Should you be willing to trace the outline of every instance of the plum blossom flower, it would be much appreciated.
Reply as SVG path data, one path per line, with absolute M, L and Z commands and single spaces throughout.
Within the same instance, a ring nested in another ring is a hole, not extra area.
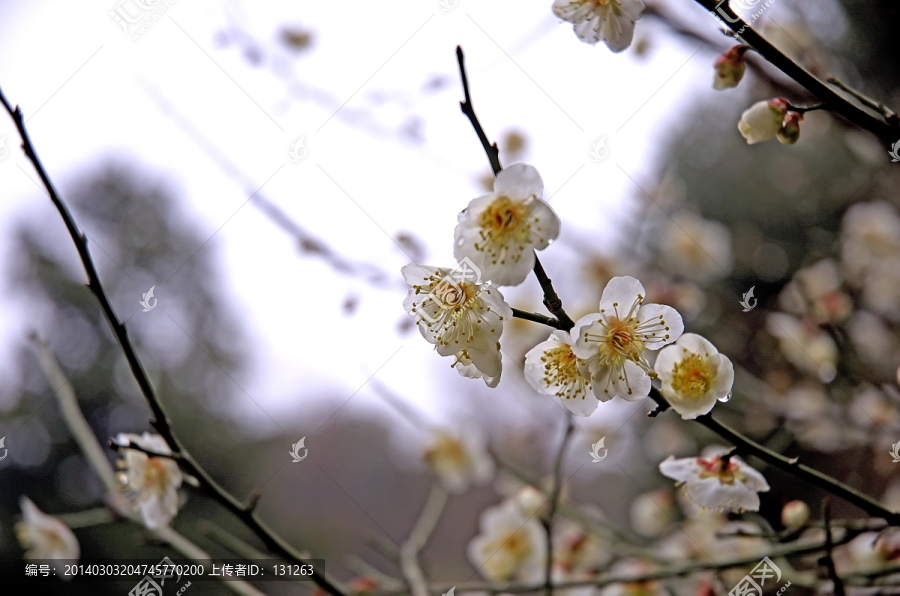
M 124 458 L 117 463 L 124 470 L 118 475 L 123 491 L 134 509 L 139 511 L 144 525 L 151 530 L 168 525 L 178 512 L 179 505 L 178 490 L 184 478 L 176 462 L 166 457 L 154 457 L 138 450 L 123 448 Z M 171 450 L 161 436 L 144 432 L 142 435 L 119 433 L 116 438 L 116 442 L 121 445 L 132 444 L 156 453 L 171 454 Z
M 478 283 L 478 271 L 463 265 L 453 269 L 439 268 L 412 263 L 403 267 L 401 271 L 406 281 L 411 287 L 403 304 L 408 313 L 416 318 L 420 332 L 441 356 L 455 356 L 453 366 L 462 375 L 469 378 L 483 378 L 488 386 L 495 387 L 499 381 L 502 365 L 498 341 L 503 331 L 503 324 L 512 317 L 512 311 L 500 292 L 489 283 Z
M 660 472 L 667 477 L 684 484 L 685 493 L 693 502 L 702 507 L 735 511 L 758 511 L 760 503 L 758 493 L 770 490 L 764 476 L 734 455 L 726 462 L 718 455 L 710 458 L 688 458 L 676 459 L 671 456 L 659 464 Z
M 837 348 L 832 338 L 813 321 L 809 319 L 799 319 L 783 313 L 773 313 L 768 316 L 767 323 L 767 329 L 774 337 L 778 338 L 780 347 L 786 358 L 800 370 L 815 375 L 824 382 L 830 382 L 836 375 Z
M 78 559 L 80 554 L 80 546 L 73 532 L 60 520 L 44 513 L 27 497 L 20 496 L 20 505 L 23 516 L 22 520 L 15 525 L 16 534 L 23 548 L 27 549 L 25 559 Z
M 580 366 L 581 373 L 590 379 L 594 396 L 601 401 L 607 401 L 618 395 L 628 401 L 637 401 L 648 395 L 651 385 L 651 378 L 656 376 L 643 354 L 647 350 L 657 350 L 677 339 L 683 331 L 683 322 L 679 314 L 671 307 L 655 304 L 644 304 L 645 290 L 637 279 L 627 276 L 613 278 L 605 288 L 601 297 L 599 313 L 586 315 L 577 321 L 573 329 L 574 344 L 571 351 L 584 362 Z
M 493 192 L 472 200 L 459 215 L 455 235 L 454 257 L 459 260 L 470 259 L 486 279 L 500 286 L 514 286 L 522 283 L 535 265 L 534 250 L 544 250 L 560 233 L 560 220 L 547 203 L 540 199 L 543 192 L 543 181 L 534 166 L 517 163 L 502 170 L 494 179 Z
M 732 239 L 728 228 L 719 222 L 708 220 L 688 212 L 680 212 L 673 217 L 663 233 L 660 251 L 666 264 L 676 272 L 688 278 L 701 282 L 726 276 L 733 269 Z
M 753 144 L 766 141 L 775 138 L 782 127 L 787 110 L 788 102 L 780 98 L 757 102 L 743 113 L 738 124 L 739 131 L 749 144 Z
M 719 56 L 714 63 L 715 71 L 715 75 L 713 85 L 714 89 L 719 90 L 736 87 L 745 74 L 746 66 L 744 55 L 749 48 L 741 43 L 732 47 Z
M 536 391 L 558 397 L 568 410 L 577 416 L 588 416 L 598 407 L 599 401 L 590 394 L 590 381 L 581 372 L 585 365 L 574 353 L 572 349 L 573 340 L 568 332 L 557 330 L 552 332 L 547 340 L 537 345 L 526 354 L 525 363 L 525 379 Z
M 869 203 L 858 203 L 850 207 L 845 214 L 841 226 L 842 261 L 845 269 L 856 283 L 862 283 L 865 275 L 875 261 L 900 252 L 900 217 L 892 204 L 884 201 L 877 201 Z
M 732 388 L 734 377 L 733 365 L 727 357 L 719 352 L 711 342 L 696 334 L 688 333 L 681 335 L 675 343 L 666 347 L 659 352 L 654 368 L 662 380 L 661 391 L 673 408 L 684 419 L 694 419 L 711 411 L 717 400 L 726 399 Z
M 453 493 L 461 493 L 473 485 L 483 485 L 493 477 L 495 470 L 493 461 L 488 454 L 482 436 L 471 431 L 459 436 L 440 430 L 436 434 L 424 454 L 424 459 L 445 489 Z
M 538 582 L 544 580 L 544 561 L 546 557 L 546 547 L 543 529 L 536 518 L 525 516 L 519 506 L 513 500 L 506 500 L 497 506 L 488 508 L 482 513 L 479 523 L 479 534 L 472 539 L 468 546 L 468 556 L 473 565 L 488 579 L 495 581 L 505 581 Z
M 635 23 L 640 18 L 645 7 L 641 0 L 555 0 L 552 8 L 555 15 L 563 20 L 573 23 L 574 30 L 579 39 L 586 43 L 594 44 L 603 40 L 612 52 L 618 53 L 630 46 L 633 39 Z
M 799 315 L 810 315 L 818 322 L 837 322 L 847 317 L 852 310 L 853 304 L 849 296 L 841 291 L 842 279 L 836 263 L 830 259 L 824 259 L 808 267 L 798 270 L 779 295 L 779 305 L 786 311 Z

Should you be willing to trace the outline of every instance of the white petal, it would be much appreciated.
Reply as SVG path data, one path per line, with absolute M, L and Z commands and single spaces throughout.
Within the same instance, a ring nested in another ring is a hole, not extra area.
M 718 360 L 717 375 L 715 391 L 717 398 L 724 397 L 731 393 L 734 380 L 734 370 L 732 362 L 723 354 L 718 354 Z
M 541 197 L 543 193 L 543 182 L 538 172 L 533 166 L 521 163 L 515 163 L 502 170 L 496 177 L 494 183 L 494 193 L 498 195 L 506 195 L 513 199 L 522 199 L 532 196 Z
M 668 458 L 659 464 L 659 470 L 665 476 L 678 482 L 687 482 L 698 478 L 698 467 L 695 458 L 684 458 L 676 459 L 671 454 Z
M 682 335 L 684 328 L 683 320 L 679 313 L 673 308 L 665 305 L 653 304 L 648 304 L 641 307 L 637 315 L 637 319 L 642 323 L 655 319 L 659 320 L 663 323 L 665 328 L 653 328 L 653 334 L 656 339 L 648 339 L 645 343 L 645 348 L 651 350 L 656 350 L 676 340 Z
M 629 360 L 625 362 L 624 371 L 624 379 L 614 379 L 614 385 L 616 386 L 618 395 L 627 401 L 634 402 L 639 401 L 648 396 L 651 386 L 651 380 L 647 372 L 632 361 Z
M 413 263 L 409 263 L 401 268 L 401 272 L 407 284 L 411 285 L 429 285 L 431 282 L 425 279 L 438 273 L 438 268 L 430 266 Z
M 597 354 L 597 347 L 592 343 L 588 342 L 584 339 L 585 333 L 598 334 L 603 334 L 604 330 L 601 322 L 606 316 L 598 312 L 584 316 L 576 321 L 571 333 L 572 337 L 575 341 L 572 345 L 573 352 L 580 358 L 584 359 L 588 359 Z
M 593 394 L 587 395 L 582 398 L 558 398 L 568 411 L 577 416 L 586 417 L 590 416 L 597 408 L 600 402 Z
M 629 276 L 618 276 L 612 278 L 607 285 L 602 294 L 600 304 L 600 309 L 605 311 L 610 317 L 614 312 L 615 308 L 621 316 L 626 315 L 631 306 L 641 297 L 647 296 L 644 288 L 638 280 Z

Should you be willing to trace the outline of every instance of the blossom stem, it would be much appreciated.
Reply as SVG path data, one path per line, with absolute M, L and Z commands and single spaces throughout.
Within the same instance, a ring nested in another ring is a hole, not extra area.
M 745 436 L 723 423 L 716 420 L 708 413 L 696 418 L 695 421 L 716 433 L 733 444 L 738 452 L 754 456 L 769 464 L 806 481 L 854 505 L 874 517 L 883 518 L 892 526 L 900 526 L 900 514 L 890 511 L 873 498 L 815 469 L 800 463 L 797 458 L 789 458 L 773 451 Z M 654 386 L 650 392 L 650 397 L 660 405 L 660 409 L 668 408 L 669 404 L 658 390 Z
M 112 438 L 108 440 L 108 444 L 111 448 L 122 449 L 130 449 L 144 453 L 151 457 L 170 458 L 168 459 L 178 460 L 183 459 L 179 453 L 161 453 L 141 446 L 135 443 L 128 441 L 124 443 L 118 443 Z
M 553 551 L 553 543 L 552 536 L 554 519 L 558 508 L 562 486 L 562 471 L 565 453 L 574 433 L 575 425 L 571 412 L 566 412 L 566 428 L 555 460 L 549 506 L 544 525 L 546 532 L 546 555 L 544 592 L 546 596 L 552 596 L 553 592 L 552 577 Z
M 78 226 L 67 205 L 57 192 L 31 142 L 20 107 L 13 108 L 0 89 L 0 102 L 13 120 L 20 135 L 24 152 L 36 171 L 52 203 L 59 213 L 74 244 L 88 279 L 87 287 L 93 293 L 122 349 L 132 373 L 153 414 L 151 424 L 167 443 L 172 451 L 181 455 L 180 465 L 191 475 L 199 479 L 201 486 L 219 502 L 242 520 L 274 552 L 287 560 L 301 564 L 310 564 L 293 547 L 264 524 L 253 511 L 245 506 L 213 479 L 211 475 L 196 462 L 174 434 L 169 421 L 147 374 L 128 335 L 125 325 L 120 321 L 103 287 L 97 270 L 90 253 L 86 236 Z M 343 596 L 343 591 L 336 582 L 326 575 L 317 573 L 312 578 L 322 589 L 334 596 Z
M 897 121 L 898 115 L 887 107 L 882 103 L 877 101 L 850 87 L 836 77 L 832 76 L 826 79 L 827 82 L 839 88 L 852 96 L 865 105 L 879 112 L 889 121 Z
M 561 300 L 553 288 L 552 282 L 544 270 L 540 261 L 535 252 L 535 259 L 534 272 L 544 294 L 543 303 L 547 308 L 556 318 L 559 324 L 558 328 L 569 332 L 574 326 L 574 322 L 568 315 L 564 309 Z
M 819 562 L 825 567 L 828 575 L 833 583 L 835 596 L 846 596 L 846 592 L 843 583 L 838 575 L 833 557 L 833 539 L 831 525 L 830 499 L 826 497 L 823 503 L 823 516 L 826 539 L 826 547 L 825 554 L 821 557 Z
M 435 483 L 424 506 L 419 518 L 409 536 L 403 544 L 399 554 L 401 559 L 401 569 L 414 596 L 430 596 L 422 568 L 419 563 L 418 554 L 427 542 L 443 512 L 448 498 L 448 494 L 439 483 Z
M 871 132 L 884 142 L 890 144 L 894 142 L 900 132 L 900 120 L 896 116 L 890 117 L 880 113 L 877 116 L 868 110 L 850 101 L 836 92 L 824 82 L 782 52 L 756 31 L 732 10 L 728 2 L 720 3 L 716 0 L 693 0 L 713 14 L 716 10 L 722 11 L 728 19 L 721 19 L 726 26 L 739 35 L 743 42 L 750 46 L 761 56 L 815 96 L 823 103 L 828 105 L 830 110 L 839 114 L 857 126 Z
M 813 111 L 822 110 L 827 110 L 830 108 L 825 104 L 820 104 L 806 107 L 802 107 L 796 106 L 789 104 L 786 110 L 796 112 L 802 114 Z
M 469 119 L 486 153 L 495 176 L 502 170 L 499 158 L 499 150 L 496 143 L 491 144 L 476 115 L 472 106 L 464 60 L 464 54 L 461 46 L 457 46 L 456 52 L 464 94 L 464 101 L 460 103 L 461 110 Z
M 539 314 L 512 308 L 513 314 L 514 317 L 542 324 L 556 329 L 560 329 L 560 323 L 556 319 Z

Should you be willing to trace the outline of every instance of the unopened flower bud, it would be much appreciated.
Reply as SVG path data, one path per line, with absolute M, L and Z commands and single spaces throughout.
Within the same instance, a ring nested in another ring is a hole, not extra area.
M 529 485 L 522 488 L 514 495 L 513 500 L 522 512 L 529 518 L 537 514 L 541 513 L 548 501 L 545 495 L 535 487 Z
M 777 135 L 778 140 L 783 144 L 794 144 L 799 140 L 800 134 L 800 123 L 804 116 L 798 112 L 788 111 L 786 115 L 782 126 Z
M 769 140 L 776 137 L 781 129 L 787 112 L 788 102 L 780 97 L 766 101 L 757 102 L 743 113 L 737 127 L 749 145 Z
M 744 55 L 749 48 L 746 46 L 739 44 L 734 46 L 719 56 L 714 63 L 715 72 L 713 88 L 719 90 L 736 87 L 743 77 L 746 70 Z
M 781 521 L 788 529 L 797 529 L 803 527 L 809 519 L 810 515 L 810 510 L 806 503 L 800 500 L 793 500 L 784 505 L 781 515 Z

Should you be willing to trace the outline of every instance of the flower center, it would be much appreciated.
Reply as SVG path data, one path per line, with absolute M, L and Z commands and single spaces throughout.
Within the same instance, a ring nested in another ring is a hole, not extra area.
M 738 470 L 738 464 L 730 459 L 726 467 L 720 456 L 707 459 L 701 458 L 695 459 L 700 469 L 700 478 L 708 478 L 713 477 L 718 478 L 722 484 L 733 484 L 736 480 L 743 481 L 744 477 Z
M 147 462 L 145 470 L 145 474 L 144 483 L 146 487 L 161 493 L 166 490 L 168 483 L 168 472 L 167 463 L 164 458 L 154 457 L 150 457 Z
M 549 349 L 540 357 L 544 365 L 544 371 L 543 382 L 549 388 L 556 387 L 556 396 L 568 399 L 581 395 L 583 400 L 586 394 L 584 388 L 585 381 L 577 369 L 577 358 L 569 345 Z
M 506 196 L 500 196 L 491 203 L 482 213 L 480 217 L 480 230 L 481 242 L 475 242 L 474 246 L 476 250 L 488 253 L 493 263 L 505 264 L 508 259 L 518 263 L 527 244 L 531 242 L 532 223 L 538 223 L 538 218 L 531 219 L 529 209 L 524 201 L 514 201 Z
M 685 399 L 697 400 L 706 395 L 715 383 L 716 375 L 709 363 L 697 354 L 691 354 L 690 356 L 675 364 L 671 381 L 672 388 Z
M 465 469 L 469 464 L 469 458 L 467 453 L 460 442 L 453 438 L 448 436 L 440 436 L 433 446 L 427 450 L 424 457 L 427 463 L 433 467 L 442 463 L 448 463 L 457 469 Z

